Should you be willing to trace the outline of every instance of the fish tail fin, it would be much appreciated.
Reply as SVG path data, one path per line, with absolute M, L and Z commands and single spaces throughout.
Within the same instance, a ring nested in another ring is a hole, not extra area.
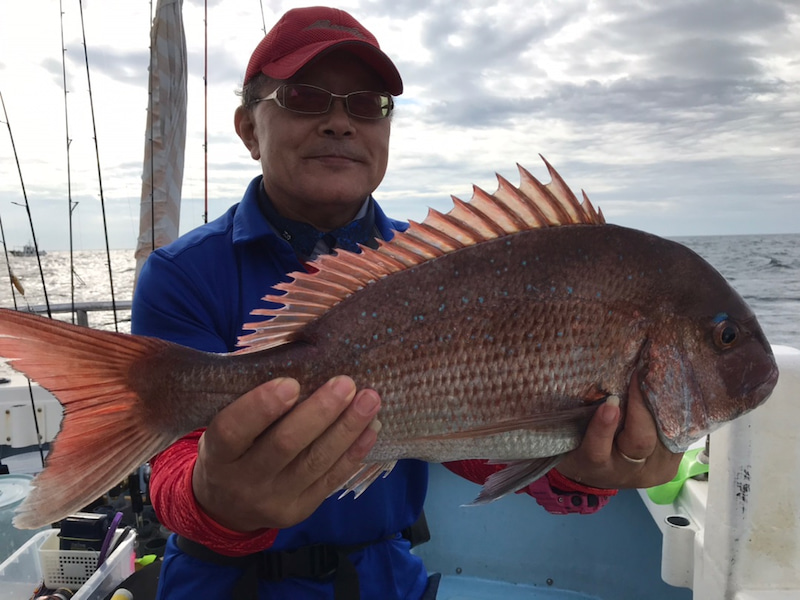
M 31 492 L 17 511 L 14 521 L 15 527 L 33 529 L 55 522 L 89 504 L 175 439 L 175 434 L 157 430 L 145 417 L 144 403 L 131 386 L 131 365 L 166 349 L 172 344 L 156 339 L 95 330 L 16 311 L 0 309 L 0 356 L 8 358 L 11 366 L 50 391 L 65 408 L 60 431 L 51 445 L 45 468 L 33 481 Z

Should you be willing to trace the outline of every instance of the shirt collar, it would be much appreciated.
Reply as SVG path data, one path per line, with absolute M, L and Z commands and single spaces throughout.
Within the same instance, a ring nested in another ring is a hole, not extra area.
M 286 245 L 288 250 L 289 244 L 278 235 L 262 212 L 259 206 L 259 198 L 260 192 L 263 188 L 263 176 L 259 175 L 250 182 L 234 215 L 233 222 L 233 244 L 243 244 L 267 238 L 272 238 Z M 402 221 L 389 219 L 378 204 L 370 195 L 371 204 L 374 211 L 374 223 L 380 239 L 389 240 L 393 237 L 395 231 L 403 231 L 408 228 L 408 224 Z M 366 202 L 361 211 L 367 210 Z M 359 216 L 363 216 L 360 211 Z

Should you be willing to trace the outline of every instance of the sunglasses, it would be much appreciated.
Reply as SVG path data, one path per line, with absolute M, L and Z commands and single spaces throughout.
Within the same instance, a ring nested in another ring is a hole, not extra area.
M 269 95 L 255 100 L 253 104 L 263 101 L 274 100 L 278 106 L 296 113 L 307 114 L 326 114 L 330 109 L 334 98 L 339 98 L 343 100 L 347 112 L 352 116 L 365 119 L 381 119 L 389 116 L 394 108 L 393 97 L 388 93 L 369 91 L 357 91 L 344 95 L 336 94 L 315 86 L 304 84 L 286 84 L 279 87 Z

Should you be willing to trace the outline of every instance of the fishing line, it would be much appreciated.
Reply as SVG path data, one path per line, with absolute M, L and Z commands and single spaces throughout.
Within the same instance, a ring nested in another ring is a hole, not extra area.
M 115 331 L 119 332 L 117 312 L 114 290 L 113 273 L 112 269 L 107 220 L 105 206 L 97 133 L 90 72 L 88 53 L 88 47 L 86 42 L 85 23 L 83 12 L 82 0 L 79 0 L 81 27 L 87 78 L 89 99 L 93 133 L 101 209 L 103 222 L 103 229 L 105 241 L 111 300 Z

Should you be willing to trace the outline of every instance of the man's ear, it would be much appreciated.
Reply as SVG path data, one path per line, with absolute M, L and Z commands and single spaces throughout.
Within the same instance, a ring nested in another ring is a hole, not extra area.
M 236 132 L 247 148 L 250 152 L 251 156 L 254 160 L 260 160 L 260 150 L 255 129 L 255 124 L 253 120 L 253 112 L 239 105 L 234 114 L 234 123 Z

